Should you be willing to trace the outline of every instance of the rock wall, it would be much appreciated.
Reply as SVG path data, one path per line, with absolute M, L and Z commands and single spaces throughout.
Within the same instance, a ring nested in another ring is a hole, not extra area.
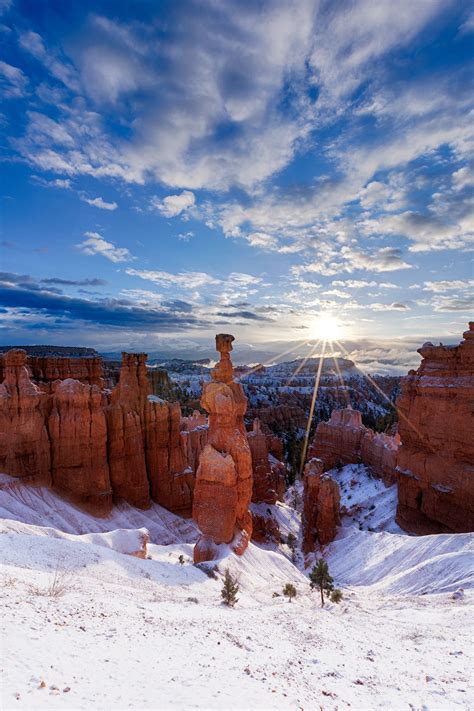
M 104 371 L 102 358 L 98 356 L 94 357 L 51 357 L 27 356 L 27 365 L 30 371 L 33 380 L 41 382 L 52 382 L 56 380 L 60 380 L 73 379 L 91 385 L 96 385 L 102 388 L 104 387 Z
M 402 391 L 397 403 L 400 414 L 399 428 L 402 444 L 398 454 L 398 497 L 397 520 L 402 527 L 415 533 L 452 532 L 468 532 L 474 530 L 474 323 L 471 322 L 459 346 L 437 346 L 427 343 L 418 351 L 423 359 L 417 371 L 411 371 L 402 383 Z
M 324 471 L 340 466 L 353 463 L 364 463 L 374 475 L 383 479 L 384 483 L 388 486 L 396 481 L 397 454 L 400 444 L 400 435 L 391 436 L 381 433 L 376 433 L 363 425 L 360 411 L 347 408 L 342 410 L 333 410 L 329 421 L 318 423 L 314 439 L 309 449 L 309 459 L 314 457 L 322 460 Z
M 268 437 L 262 430 L 260 421 L 256 418 L 253 423 L 253 430 L 247 433 L 248 442 L 251 450 L 253 474 L 253 485 L 252 502 L 257 503 L 262 503 L 275 504 L 278 500 L 282 500 L 285 489 L 285 468 L 281 461 L 278 461 L 269 451 Z
M 26 353 L 18 349 L 7 352 L 3 358 L 3 367 L 4 379 L 0 386 L 0 470 L 12 476 L 23 477 L 46 486 L 51 484 L 51 456 L 50 441 L 47 424 L 50 407 L 50 397 L 31 381 L 26 362 Z
M 324 465 L 321 459 L 311 458 L 305 467 L 303 483 L 304 487 L 303 502 L 303 538 L 302 549 L 305 554 L 312 552 L 317 543 L 323 545 L 330 542 L 336 537 L 337 527 L 340 523 L 340 495 L 338 483 L 324 472 Z
M 202 433 L 195 435 L 191 423 L 181 432 L 181 412 L 178 404 L 165 402 L 150 394 L 145 354 L 123 354 L 118 385 L 110 391 L 104 388 L 99 358 L 65 358 L 62 364 L 60 358 L 28 358 L 22 349 L 8 351 L 2 358 L 3 381 L 0 385 L 0 470 L 13 476 L 23 477 L 35 485 L 49 485 L 100 515 L 105 515 L 110 511 L 113 499 L 123 499 L 134 506 L 147 508 L 151 499 L 184 516 L 191 516 L 195 468 L 204 443 Z M 79 379 L 67 377 L 73 371 Z M 38 381 L 32 380 L 32 372 L 38 376 Z
M 252 533 L 252 518 L 249 510 L 252 494 L 252 457 L 245 430 L 244 419 L 247 403 L 242 386 L 233 380 L 233 369 L 229 354 L 232 349 L 233 336 L 219 333 L 216 337 L 216 348 L 220 353 L 221 359 L 212 372 L 212 381 L 204 385 L 201 402 L 202 406 L 209 414 L 209 424 L 207 444 L 202 451 L 196 477 L 193 507 L 193 517 L 202 533 L 194 548 L 194 562 L 214 559 L 217 554 L 216 545 L 228 542 L 239 556 L 245 551 Z

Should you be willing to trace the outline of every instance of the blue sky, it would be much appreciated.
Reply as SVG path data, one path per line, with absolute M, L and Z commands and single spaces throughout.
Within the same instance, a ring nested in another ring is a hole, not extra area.
M 2 161 L 0 274 L 1 343 L 90 345 L 106 351 L 134 348 L 178 354 L 212 353 L 212 334 L 224 330 L 236 334 L 244 360 L 266 355 L 315 338 L 320 317 L 337 319 L 340 338 L 353 358 L 371 370 L 403 369 L 418 360 L 414 349 L 426 339 L 458 342 L 472 311 L 472 97 L 474 18 L 467 3 L 446 0 L 272 1 L 83 2 L 0 0 Z

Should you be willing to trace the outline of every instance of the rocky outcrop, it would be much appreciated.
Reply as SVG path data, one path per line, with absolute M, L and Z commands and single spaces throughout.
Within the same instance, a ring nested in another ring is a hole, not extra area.
M 392 485 L 396 479 L 397 456 L 400 443 L 400 438 L 398 434 L 391 436 L 384 433 L 376 433 L 362 424 L 361 412 L 348 408 L 341 410 L 333 410 L 329 421 L 318 423 L 314 439 L 309 449 L 309 458 L 315 457 L 322 460 L 324 471 L 340 466 L 355 463 L 364 463 L 375 477 L 382 478 L 387 486 Z
M 103 360 L 100 356 L 90 357 L 67 357 L 27 356 L 27 364 L 32 376 L 33 380 L 41 382 L 53 382 L 57 380 L 73 379 L 85 384 L 94 385 L 103 388 L 105 383 L 104 378 Z
M 281 533 L 277 522 L 270 512 L 265 515 L 252 510 L 252 540 L 257 543 L 266 544 L 270 544 L 279 543 L 281 540 Z
M 313 551 L 316 543 L 323 545 L 333 541 L 337 532 L 337 527 L 340 523 L 340 495 L 338 483 L 328 475 L 323 473 L 324 467 L 322 460 L 311 458 L 305 467 L 304 474 L 303 519 L 303 542 L 302 547 L 305 554 Z
M 32 484 L 51 485 L 63 494 L 93 510 L 97 514 L 105 515 L 110 511 L 113 499 L 123 499 L 134 506 L 146 508 L 152 499 L 176 513 L 191 516 L 195 472 L 206 434 L 200 422 L 198 435 L 194 431 L 195 421 L 190 420 L 183 431 L 179 404 L 166 402 L 152 395 L 146 367 L 146 354 L 123 354 L 118 385 L 110 391 L 104 387 L 97 358 L 66 358 L 62 365 L 59 358 L 37 358 L 34 369 L 23 350 L 8 351 L 2 358 L 3 381 L 0 385 L 0 470 L 13 476 L 24 477 Z M 72 370 L 72 362 L 80 379 L 62 378 Z M 41 380 L 35 382 L 30 374 L 33 369 Z M 81 370 L 80 362 L 90 364 L 89 370 Z M 56 373 L 60 377 L 51 381 Z
M 23 477 L 32 483 L 39 485 L 51 485 L 51 455 L 47 421 L 50 405 L 48 395 L 30 380 L 25 351 L 17 349 L 6 353 L 3 358 L 4 379 L 0 386 L 0 471 L 18 477 Z
M 399 431 L 402 442 L 398 455 L 398 471 L 397 475 L 398 495 L 397 522 L 407 530 L 418 533 L 447 532 L 468 532 L 474 530 L 474 415 L 473 407 L 474 393 L 474 323 L 470 323 L 469 330 L 464 333 L 464 340 L 457 346 L 437 346 L 427 343 L 418 350 L 423 359 L 417 371 L 411 371 L 402 382 L 402 391 L 397 403 L 399 414 Z
M 275 504 L 277 500 L 282 500 L 285 489 L 284 465 L 269 453 L 268 443 L 268 439 L 262 430 L 259 419 L 255 419 L 253 423 L 253 429 L 247 435 L 249 445 L 251 450 L 253 474 L 253 486 L 252 501 L 255 503 L 262 503 Z
M 214 558 L 217 544 L 229 543 L 239 556 L 245 551 L 252 533 L 252 519 L 249 509 L 252 493 L 252 459 L 243 419 L 248 404 L 242 386 L 233 380 L 233 369 L 229 354 L 232 349 L 233 336 L 219 333 L 216 337 L 216 348 L 222 357 L 212 372 L 212 381 L 204 385 L 201 402 L 202 406 L 209 414 L 209 426 L 207 443 L 202 452 L 196 477 L 193 506 L 193 516 L 202 534 L 194 549 L 194 561 L 198 562 Z
M 360 453 L 361 441 L 366 429 L 363 425 L 360 411 L 347 408 L 342 410 L 333 410 L 330 420 L 326 422 L 320 422 L 317 427 L 315 436 L 309 450 L 309 458 L 320 458 L 323 463 L 324 470 L 360 461 Z
M 55 488 L 64 494 L 73 496 L 99 515 L 105 513 L 110 509 L 112 501 L 112 490 L 110 481 L 107 446 L 107 424 L 105 412 L 105 397 L 97 387 L 82 383 L 76 380 L 68 379 L 62 381 L 58 380 L 52 384 L 52 393 L 50 398 L 51 410 L 47 423 L 49 435 L 51 455 L 51 477 Z
M 379 478 L 382 478 L 386 486 L 392 486 L 396 481 L 397 477 L 396 473 L 398 452 L 401 442 L 399 433 L 392 436 L 384 433 L 378 433 L 366 428 L 361 440 L 360 447 L 360 460 L 369 470 L 374 475 Z

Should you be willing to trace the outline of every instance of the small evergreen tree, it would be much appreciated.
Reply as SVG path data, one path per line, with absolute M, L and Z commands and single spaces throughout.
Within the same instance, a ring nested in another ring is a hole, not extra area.
M 288 546 L 292 552 L 293 554 L 295 551 L 297 540 L 296 536 L 292 533 L 290 531 L 287 538 L 287 542 Z
M 320 558 L 310 573 L 310 585 L 311 589 L 319 588 L 321 597 L 321 606 L 324 606 L 324 591 L 329 596 L 334 589 L 333 580 L 329 573 L 327 562 L 322 558 Z
M 178 558 L 178 561 L 180 565 L 184 565 L 185 561 L 184 557 L 181 553 Z
M 343 596 L 341 590 L 337 589 L 334 589 L 331 593 L 330 598 L 331 602 L 338 603 L 340 602 Z
M 221 592 L 221 596 L 225 604 L 232 607 L 238 602 L 237 594 L 239 590 L 239 586 L 237 582 L 237 579 L 233 578 L 228 568 L 225 573 L 223 586 Z
M 291 604 L 292 598 L 296 597 L 297 593 L 297 591 L 294 585 L 290 583 L 287 583 L 283 589 L 283 595 L 284 595 L 289 598 L 289 601 Z

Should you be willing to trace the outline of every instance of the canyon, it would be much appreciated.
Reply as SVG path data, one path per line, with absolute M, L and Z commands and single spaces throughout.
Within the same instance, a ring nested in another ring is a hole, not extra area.
M 105 364 L 96 354 L 77 357 L 27 355 L 22 349 L 13 349 L 0 356 L 0 470 L 38 486 L 48 486 L 100 516 L 109 515 L 114 502 L 122 500 L 142 510 L 156 502 L 182 517 L 194 517 L 203 535 L 196 549 L 196 560 L 209 559 L 221 543 L 231 543 L 243 552 L 251 536 L 262 542 L 279 540 L 278 524 L 259 504 L 273 505 L 284 498 L 287 473 L 282 440 L 271 431 L 263 418 L 244 423 L 248 400 L 230 359 L 233 336 L 219 333 L 215 342 L 221 358 L 203 386 L 201 401 L 202 410 L 183 417 L 179 402 L 169 402 L 152 394 L 171 382 L 166 371 L 147 367 L 147 355 L 123 353 L 121 363 Z M 474 460 L 472 394 L 474 390 L 474 327 L 472 323 L 459 346 L 425 345 L 418 351 L 422 357 L 420 367 L 403 378 L 396 406 L 399 413 L 398 434 L 378 433 L 363 425 L 361 412 L 350 407 L 333 410 L 328 421 L 319 421 L 309 451 L 303 478 L 304 548 L 307 552 L 316 541 L 322 545 L 335 537 L 339 520 L 338 493 L 332 484 L 330 471 L 351 464 L 364 464 L 370 474 L 398 487 L 397 521 L 404 529 L 417 533 L 473 531 L 473 464 Z M 291 407 L 285 416 L 292 418 Z

